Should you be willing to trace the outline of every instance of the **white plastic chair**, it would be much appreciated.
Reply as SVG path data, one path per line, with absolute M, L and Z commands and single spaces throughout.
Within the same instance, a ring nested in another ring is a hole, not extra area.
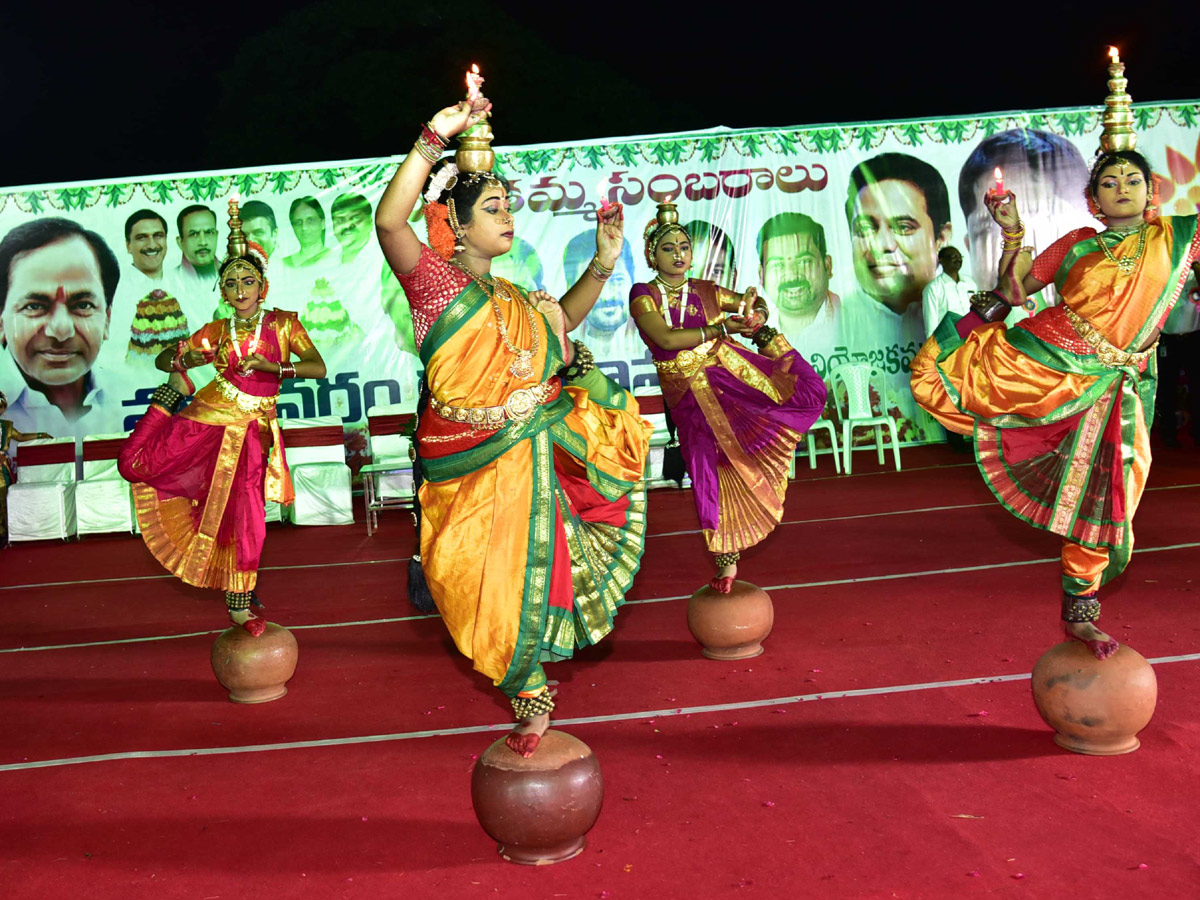
M 10 541 L 38 540 L 58 538 L 68 539 L 76 533 L 75 478 L 75 437 L 55 438 L 22 443 L 17 456 L 17 482 L 8 487 L 8 529 Z
M 88 435 L 83 439 L 82 458 L 82 477 L 76 488 L 77 531 L 78 535 L 112 532 L 133 532 L 135 528 L 131 486 L 120 474 L 117 468 L 117 457 L 127 433 Z
M 280 420 L 287 459 L 295 490 L 295 502 L 289 513 L 290 522 L 297 525 L 347 525 L 353 523 L 351 487 L 351 471 L 346 463 L 342 419 L 336 416 Z
M 841 474 L 842 469 L 838 443 L 836 436 L 836 429 L 831 421 L 823 417 L 813 423 L 809 428 L 805 436 L 810 469 L 815 469 L 817 452 L 813 434 L 814 430 L 824 430 L 828 432 L 831 444 L 831 452 L 836 474 Z
M 361 469 L 367 530 L 369 537 L 378 526 L 378 510 L 411 506 L 414 494 L 413 464 L 409 454 L 411 443 L 410 439 L 401 433 L 410 423 L 415 411 L 415 403 L 376 405 L 367 411 L 369 443 L 372 462 Z
M 849 363 L 837 366 L 830 375 L 830 383 L 842 424 L 842 440 L 844 456 L 844 469 L 846 474 L 852 474 L 851 456 L 853 429 L 861 427 L 875 427 L 877 458 L 881 465 L 884 461 L 882 430 L 885 426 L 890 434 L 896 470 L 900 471 L 901 467 L 897 428 L 894 418 L 886 413 L 887 399 L 884 372 L 868 363 Z M 876 414 L 872 408 L 871 387 L 876 389 L 882 414 Z M 845 388 L 845 412 L 841 394 L 838 390 L 839 381 Z

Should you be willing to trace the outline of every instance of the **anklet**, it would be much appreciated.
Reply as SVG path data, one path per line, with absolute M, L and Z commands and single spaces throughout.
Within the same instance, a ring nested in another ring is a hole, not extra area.
M 550 695 L 548 690 L 544 690 L 533 697 L 523 697 L 519 696 L 511 698 L 511 702 L 516 720 L 520 722 L 542 714 L 549 714 L 555 707 L 553 699 Z

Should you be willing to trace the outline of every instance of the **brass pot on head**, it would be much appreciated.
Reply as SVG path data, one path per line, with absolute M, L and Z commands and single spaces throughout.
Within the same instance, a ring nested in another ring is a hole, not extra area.
M 494 135 L 490 127 L 489 117 L 486 113 L 483 118 L 468 130 L 459 135 L 455 158 L 456 164 L 460 172 L 491 172 L 495 163 L 495 154 L 490 145 Z

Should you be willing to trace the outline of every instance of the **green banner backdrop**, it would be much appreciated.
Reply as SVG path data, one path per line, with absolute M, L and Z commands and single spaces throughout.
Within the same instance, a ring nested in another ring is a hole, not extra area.
M 1099 109 L 1067 109 L 921 121 L 663 135 L 584 144 L 531 146 L 498 151 L 499 168 L 511 179 L 518 240 L 495 271 L 523 285 L 560 295 L 582 272 L 594 249 L 595 211 L 602 197 L 625 204 L 628 247 L 595 308 L 578 332 L 609 376 L 639 394 L 658 390 L 653 367 L 628 314 L 628 288 L 654 274 L 645 263 L 640 233 L 660 201 L 675 199 L 697 245 L 694 274 L 739 289 L 756 284 L 771 303 L 774 323 L 824 376 L 841 361 L 868 360 L 887 373 L 886 406 L 900 418 L 904 441 L 940 440 L 941 428 L 914 407 L 907 385 L 909 363 L 935 322 L 924 320 L 921 295 L 939 273 L 937 250 L 950 244 L 963 252 L 963 273 L 985 288 L 993 285 L 999 234 L 980 202 L 998 167 L 1019 201 L 1032 245 L 1040 249 L 1070 229 L 1093 223 L 1082 195 L 1100 131 Z M 38 247 L 14 255 L 0 314 L 0 382 L 18 430 L 78 435 L 120 432 L 132 427 L 161 377 L 152 367 L 154 355 L 220 313 L 213 264 L 224 255 L 228 197 L 240 193 L 245 229 L 271 252 L 269 305 L 298 311 L 330 366 L 327 379 L 288 382 L 279 406 L 282 417 L 337 415 L 353 427 L 378 403 L 414 403 L 420 371 L 407 304 L 376 243 L 372 211 L 399 159 L 391 158 L 255 171 L 232 171 L 0 191 L 0 235 Z M 1136 105 L 1139 145 L 1162 176 L 1163 213 L 1195 212 L 1200 201 L 1200 104 Z M 56 297 L 20 295 L 22 267 L 52 265 L 61 284 L 75 277 L 106 282 L 93 303 L 60 291 Z M 52 255 L 32 224 L 61 229 L 64 218 L 90 232 L 56 239 Z M 503 109 L 497 110 L 493 126 L 503 135 Z M 105 259 L 120 278 L 103 278 Z M 351 462 L 362 441 L 350 438 Z

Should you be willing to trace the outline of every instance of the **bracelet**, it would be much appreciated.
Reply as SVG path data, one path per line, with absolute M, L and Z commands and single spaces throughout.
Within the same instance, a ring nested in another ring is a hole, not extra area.
M 595 258 L 589 263 L 587 271 L 590 276 L 602 283 L 606 282 L 613 274 L 613 270 L 604 271 L 603 267 L 599 263 Z
M 610 268 L 605 266 L 599 261 L 598 256 L 593 256 L 591 263 L 597 270 L 604 274 L 611 275 L 615 270 L 615 266 Z
M 1007 316 L 1011 309 L 1010 304 L 997 293 L 993 291 L 981 291 L 971 295 L 970 305 L 972 310 L 988 323 L 1001 321 Z
M 279 380 L 281 381 L 285 378 L 296 378 L 296 370 L 294 364 L 281 362 L 279 365 Z
M 760 350 L 766 347 L 779 333 L 776 329 L 763 325 L 754 331 L 751 336 L 752 341 Z
M 433 145 L 443 150 L 449 145 L 449 139 L 444 137 L 435 130 L 431 123 L 427 122 L 422 125 L 421 138 Z
M 412 147 L 431 165 L 440 159 L 442 153 L 450 142 L 437 133 L 428 122 L 422 125 L 421 134 Z

